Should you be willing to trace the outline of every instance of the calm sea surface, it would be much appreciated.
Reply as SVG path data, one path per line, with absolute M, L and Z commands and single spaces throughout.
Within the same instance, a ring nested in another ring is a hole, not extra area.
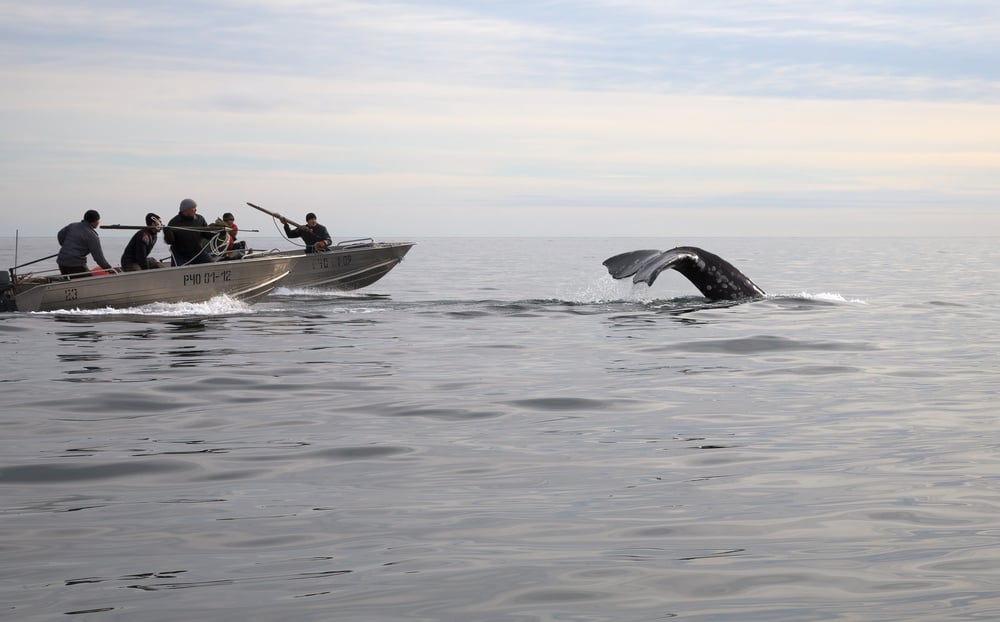
M 0 618 L 15 620 L 422 621 L 884 621 L 1000 620 L 1000 239 L 538 239 L 419 239 L 401 266 L 367 290 L 346 294 L 282 290 L 253 306 L 227 300 L 117 311 L 0 315 Z M 611 281 L 600 262 L 618 251 L 695 244 L 728 258 L 771 295 L 765 300 L 732 306 L 707 304 L 684 278 L 669 271 L 652 288 Z M 20 239 L 20 262 L 56 252 L 54 240 Z M 14 264 L 12 238 L 0 244 L 2 267 Z M 127 238 L 104 238 L 110 256 L 117 257 Z M 280 246 L 280 239 L 257 238 L 252 246 Z

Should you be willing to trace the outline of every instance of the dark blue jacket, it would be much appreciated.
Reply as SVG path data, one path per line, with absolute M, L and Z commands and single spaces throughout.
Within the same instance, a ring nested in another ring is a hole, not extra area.
M 148 257 L 157 241 L 157 232 L 155 228 L 146 228 L 136 232 L 130 240 L 123 253 L 121 259 L 121 267 L 131 264 L 136 264 L 143 270 L 148 269 Z
M 325 226 L 319 224 L 311 228 L 304 226 L 293 229 L 285 222 L 284 227 L 286 235 L 290 238 L 300 237 L 307 245 L 305 252 L 310 253 L 316 252 L 315 243 L 322 241 L 327 247 L 332 246 L 332 241 L 328 232 Z

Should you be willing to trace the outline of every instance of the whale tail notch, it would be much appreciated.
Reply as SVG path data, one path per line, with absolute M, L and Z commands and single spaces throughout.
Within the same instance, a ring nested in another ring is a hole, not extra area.
M 686 277 L 709 300 L 738 300 L 764 297 L 765 293 L 748 277 L 723 258 L 697 247 L 677 247 L 666 251 L 650 250 L 646 249 L 627 252 L 606 259 L 603 263 L 611 276 L 617 279 L 633 277 L 633 283 L 645 283 L 651 286 L 664 269 L 674 269 Z

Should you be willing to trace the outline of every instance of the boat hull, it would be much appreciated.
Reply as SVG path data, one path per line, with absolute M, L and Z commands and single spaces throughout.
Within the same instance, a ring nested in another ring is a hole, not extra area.
M 251 300 L 267 294 L 288 274 L 294 262 L 291 257 L 279 256 L 200 264 L 63 280 L 55 279 L 42 283 L 23 283 L 15 286 L 12 299 L 18 311 L 50 311 L 68 309 L 127 308 L 153 303 L 202 302 L 223 294 L 240 299 Z
M 278 284 L 283 287 L 318 288 L 341 290 L 353 290 L 365 287 L 379 280 L 400 263 L 413 244 L 409 243 L 371 243 L 367 244 L 332 247 L 328 252 L 307 254 L 298 251 L 282 252 L 277 255 L 293 258 L 289 273 Z

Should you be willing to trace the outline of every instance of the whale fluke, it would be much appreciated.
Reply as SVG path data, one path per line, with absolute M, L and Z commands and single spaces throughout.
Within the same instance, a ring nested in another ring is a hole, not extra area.
M 666 251 L 652 250 L 636 250 L 613 256 L 603 262 L 612 277 L 619 279 L 633 277 L 633 283 L 644 282 L 651 286 L 661 271 L 669 268 L 678 271 L 694 284 L 705 297 L 711 300 L 735 300 L 764 297 L 765 293 L 749 278 L 727 261 L 716 255 L 697 247 L 677 247 Z

